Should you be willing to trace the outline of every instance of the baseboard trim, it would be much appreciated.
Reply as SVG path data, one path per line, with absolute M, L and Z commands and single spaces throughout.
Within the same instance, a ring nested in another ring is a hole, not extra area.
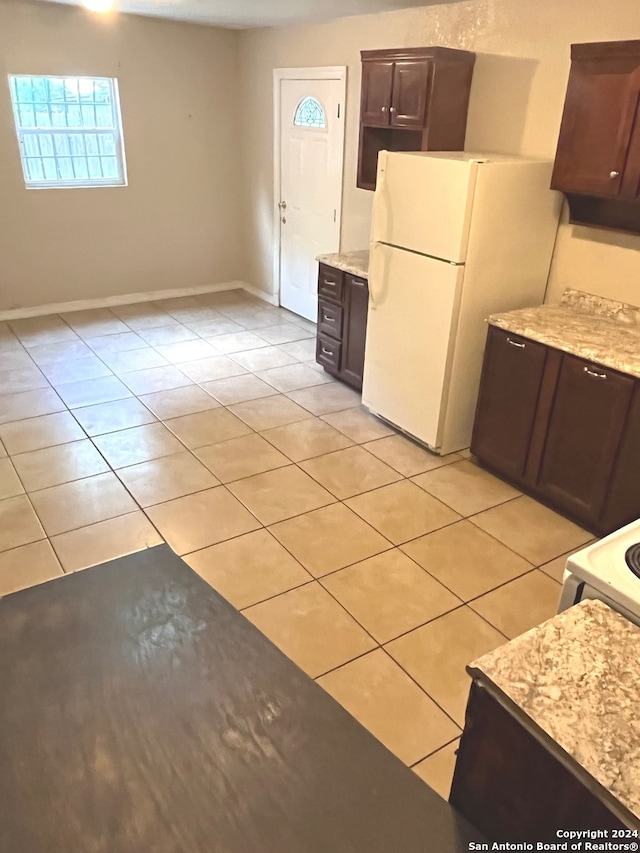
M 279 305 L 277 296 L 272 295 L 256 288 L 241 280 L 234 280 L 217 284 L 192 287 L 133 293 L 120 295 L 87 299 L 0 311 L 0 321 L 7 320 L 35 317 L 81 310 L 155 301 L 180 297 L 240 289 L 273 305 Z
M 246 292 L 266 302 L 271 305 L 278 307 L 280 305 L 278 294 L 271 294 L 257 288 L 247 283 L 243 282 L 240 284 Z

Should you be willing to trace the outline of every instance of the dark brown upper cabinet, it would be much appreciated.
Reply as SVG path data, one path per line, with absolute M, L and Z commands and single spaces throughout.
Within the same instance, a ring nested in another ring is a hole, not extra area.
M 358 162 L 357 185 L 365 189 L 375 189 L 378 151 L 386 149 L 396 151 L 443 150 L 462 150 L 464 145 L 468 107 L 475 53 L 442 47 L 427 47 L 396 50 L 361 51 L 362 73 L 359 153 Z
M 362 71 L 361 112 L 361 122 L 368 126 L 379 127 L 389 126 L 391 97 L 392 93 L 394 63 L 390 61 L 378 61 L 363 64 Z
M 571 222 L 640 234 L 640 40 L 631 41 L 578 44 L 571 46 L 571 66 L 551 186 L 565 193 L 569 204 Z

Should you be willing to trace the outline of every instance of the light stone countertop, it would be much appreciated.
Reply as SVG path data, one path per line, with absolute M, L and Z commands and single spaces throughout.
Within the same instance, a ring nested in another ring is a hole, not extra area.
M 544 305 L 491 315 L 488 323 L 503 329 L 610 368 L 640 378 L 640 308 L 571 289 L 565 291 L 559 304 Z
M 640 629 L 601 601 L 583 601 L 470 664 L 467 669 L 472 676 L 493 685 L 545 734 L 559 745 L 575 763 L 600 784 L 623 808 L 620 816 L 626 815 L 630 826 L 640 827 Z
M 318 255 L 315 259 L 319 262 L 335 268 L 363 278 L 368 278 L 369 256 L 369 250 L 351 251 L 349 252 L 325 254 Z

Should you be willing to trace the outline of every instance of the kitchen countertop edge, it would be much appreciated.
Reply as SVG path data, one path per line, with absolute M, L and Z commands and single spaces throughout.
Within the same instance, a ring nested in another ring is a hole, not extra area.
M 637 828 L 640 824 L 640 733 L 634 725 L 634 710 L 640 702 L 640 688 L 632 670 L 640 656 L 640 629 L 601 601 L 586 599 L 468 665 L 467 670 L 471 676 L 485 683 L 507 709 L 519 719 L 526 719 L 537 739 L 552 747 L 557 756 L 572 772 L 602 792 L 603 798 L 627 825 Z
M 369 250 L 360 250 L 356 251 L 321 254 L 315 257 L 318 262 L 332 267 L 362 278 L 368 279 L 369 261 Z
M 640 323 L 625 322 L 615 317 L 582 311 L 570 303 L 560 303 L 520 309 L 491 315 L 488 319 L 489 324 L 506 331 L 634 377 L 640 379 Z

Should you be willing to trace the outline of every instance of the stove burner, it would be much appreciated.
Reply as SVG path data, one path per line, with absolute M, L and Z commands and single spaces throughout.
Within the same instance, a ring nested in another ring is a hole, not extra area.
M 629 568 L 636 576 L 640 578 L 640 543 L 635 543 L 628 548 L 625 554 L 625 560 Z

